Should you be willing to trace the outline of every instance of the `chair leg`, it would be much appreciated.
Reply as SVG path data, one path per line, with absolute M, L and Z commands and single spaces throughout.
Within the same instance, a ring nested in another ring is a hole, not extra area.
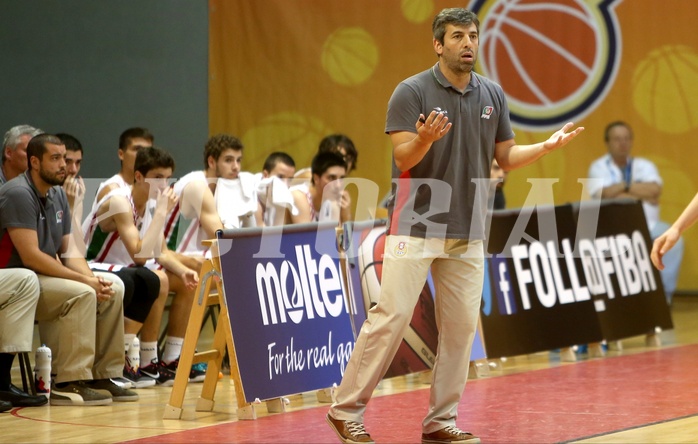
M 20 366 L 22 380 L 22 384 L 24 392 L 35 396 L 37 394 L 35 385 L 33 372 L 32 370 L 28 352 L 23 352 L 18 354 Z
M 165 326 L 162 330 L 158 339 L 158 356 L 163 356 L 166 341 L 167 333 L 167 324 L 165 324 Z
M 207 307 L 205 315 L 201 325 L 201 332 L 210 318 L 212 325 L 214 333 L 217 328 L 217 317 L 216 310 L 218 309 L 216 305 L 212 305 Z

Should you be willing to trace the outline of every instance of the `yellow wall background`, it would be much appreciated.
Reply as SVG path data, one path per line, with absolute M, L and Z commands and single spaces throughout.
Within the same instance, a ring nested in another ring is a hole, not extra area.
M 298 167 L 308 166 L 322 137 L 331 133 L 344 133 L 353 140 L 359 152 L 358 167 L 352 176 L 369 178 L 380 185 L 382 194 L 389 190 L 391 153 L 389 138 L 383 133 L 387 102 L 395 86 L 403 79 L 429 67 L 436 61 L 431 42 L 431 20 L 441 8 L 468 5 L 438 0 L 210 0 L 209 119 L 210 133 L 228 132 L 242 138 L 245 148 L 243 169 L 259 172 L 269 152 L 283 150 L 294 156 Z M 505 189 L 508 207 L 522 206 L 530 189 L 529 178 L 559 178 L 554 195 L 556 204 L 581 200 L 583 191 L 576 179 L 586 177 L 589 163 L 606 152 L 602 133 L 607 122 L 621 119 L 631 124 L 635 134 L 634 154 L 655 161 L 665 182 L 660 211 L 663 220 L 673 222 L 698 189 L 693 173 L 698 170 L 695 142 L 698 138 L 698 33 L 694 32 L 695 2 L 691 0 L 626 0 L 613 3 L 622 41 L 621 57 L 616 76 L 604 100 L 577 123 L 587 128 L 571 145 L 530 166 L 510 173 Z M 698 228 L 685 233 L 686 249 L 678 288 L 682 290 L 698 289 L 698 274 L 692 272 L 698 260 Z M 552 131 L 531 132 L 515 127 L 519 144 L 544 140 Z M 488 36 L 481 35 L 480 59 Z M 550 72 L 551 83 L 565 73 Z M 489 0 L 487 8 L 496 7 L 497 0 Z M 569 39 L 578 39 L 580 35 L 570 32 Z M 600 0 L 588 0 L 589 5 L 599 4 Z M 531 3 L 557 4 L 552 1 Z

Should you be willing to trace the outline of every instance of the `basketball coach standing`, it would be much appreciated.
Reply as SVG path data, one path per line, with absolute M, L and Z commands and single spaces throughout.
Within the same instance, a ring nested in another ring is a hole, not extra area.
M 397 351 L 430 267 L 436 290 L 435 301 L 437 325 L 439 329 L 438 351 L 433 371 L 428 413 L 422 424 L 422 443 L 478 443 L 479 438 L 456 427 L 457 409 L 467 378 L 470 354 L 478 318 L 484 275 L 483 237 L 489 189 L 487 182 L 493 157 L 507 171 L 530 164 L 550 152 L 567 144 L 584 129 L 568 123 L 544 142 L 525 146 L 516 144 L 510 122 L 507 101 L 500 86 L 473 71 L 479 49 L 479 22 L 475 14 L 463 8 L 443 9 L 433 20 L 433 47 L 438 57 L 437 63 L 427 70 L 405 80 L 397 86 L 388 104 L 386 130 L 393 144 L 393 196 L 382 273 L 382 288 L 378 304 L 371 309 L 358 338 L 327 420 L 342 442 L 373 442 L 362 421 L 366 405 Z

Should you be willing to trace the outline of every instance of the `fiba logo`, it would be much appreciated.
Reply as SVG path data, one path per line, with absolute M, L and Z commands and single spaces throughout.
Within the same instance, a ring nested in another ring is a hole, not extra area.
M 618 22 L 613 9 L 618 0 L 598 0 L 594 1 L 576 0 L 473 0 L 469 7 L 479 17 L 481 42 L 476 70 L 501 85 L 508 98 L 513 123 L 527 130 L 544 130 L 556 128 L 570 120 L 579 120 L 595 109 L 604 99 L 615 79 L 618 69 L 621 51 L 621 41 Z

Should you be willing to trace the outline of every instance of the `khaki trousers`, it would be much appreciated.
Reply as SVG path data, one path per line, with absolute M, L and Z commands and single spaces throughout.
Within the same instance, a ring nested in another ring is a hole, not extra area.
M 35 311 L 39 297 L 39 282 L 35 273 L 27 269 L 20 268 L 0 269 L 0 353 L 8 353 L 27 352 L 32 350 L 32 343 Z
M 478 320 L 484 275 L 484 257 L 482 241 L 473 241 L 450 239 L 424 239 L 405 236 L 387 236 L 382 273 L 380 301 L 369 312 L 368 318 L 363 325 L 339 387 L 336 391 L 336 400 L 329 412 L 335 419 L 362 422 L 366 406 L 375 388 L 385 374 L 401 342 L 430 269 L 435 286 L 435 304 L 436 322 L 439 330 L 438 349 L 432 376 L 429 410 L 422 424 L 423 433 L 430 433 L 455 424 L 458 404 L 466 384 L 471 350 Z
M 100 276 L 112 282 L 112 289 L 116 292 L 110 300 L 98 303 L 95 292 L 90 286 L 72 280 L 38 275 L 41 291 L 35 317 L 39 323 L 41 341 L 52 350 L 52 373 L 57 374 L 53 381 L 58 383 L 79 380 L 103 379 L 114 378 L 122 376 L 124 365 L 124 356 L 123 301 L 124 289 L 122 281 L 115 274 L 103 272 L 94 272 L 96 276 Z

